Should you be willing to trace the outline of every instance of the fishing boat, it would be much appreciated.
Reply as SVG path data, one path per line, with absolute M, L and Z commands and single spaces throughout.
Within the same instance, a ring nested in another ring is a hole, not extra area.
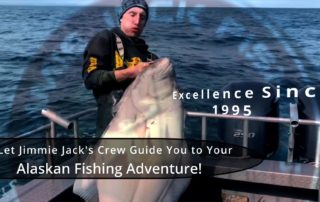
M 229 172 L 214 173 L 204 176 L 193 175 L 191 182 L 187 189 L 180 197 L 179 201 L 307 201 L 320 201 L 320 168 L 320 138 L 315 138 L 320 124 L 315 118 L 305 113 L 310 111 L 314 114 L 316 108 L 312 104 L 302 99 L 295 103 L 290 103 L 289 111 L 289 118 L 278 118 L 278 101 L 276 97 L 270 97 L 270 99 L 260 99 L 263 97 L 257 95 L 258 99 L 243 100 L 239 99 L 227 99 L 221 104 L 231 106 L 235 104 L 241 107 L 249 104 L 253 108 L 254 113 L 249 116 L 242 113 L 236 115 L 228 113 L 209 113 L 190 111 L 184 111 L 184 120 L 196 119 L 200 120 L 200 137 L 194 137 L 203 142 L 209 142 L 208 131 L 210 120 L 217 120 L 218 134 L 222 142 L 248 149 L 264 154 L 264 158 L 258 164 Z M 72 189 L 75 179 L 53 179 L 49 176 L 41 177 L 34 179 L 22 185 L 15 183 L 10 183 L 3 193 L 1 201 L 82 201 L 80 197 L 72 193 Z M 78 128 L 82 118 L 96 113 L 96 108 L 91 108 L 64 118 L 51 110 L 43 109 L 41 114 L 47 118 L 50 123 L 16 137 L 17 139 L 34 137 L 39 132 L 46 134 L 46 138 L 58 141 L 61 135 L 57 135 L 57 126 L 73 133 L 73 140 L 80 140 L 83 136 Z M 279 142 L 278 135 L 279 124 L 285 125 L 289 134 L 287 145 L 287 159 L 283 161 L 269 158 L 272 153 L 276 151 Z M 254 88 L 258 91 L 269 84 L 254 82 L 246 82 L 242 83 L 234 83 L 223 89 L 237 91 L 243 89 Z M 242 150 L 240 161 L 251 155 L 245 150 Z M 308 163 L 299 160 L 298 156 L 309 157 Z M 218 170 L 227 165 L 220 165 L 212 168 Z M 305 137 L 309 137 L 308 141 L 302 141 L 301 134 Z M 47 162 L 52 161 L 52 156 L 48 155 Z M 75 158 L 66 161 L 72 165 Z M 304 110 L 309 107 L 314 110 Z M 309 140 L 313 136 L 313 141 Z M 298 102 L 300 107 L 299 111 Z
M 287 161 L 265 160 L 260 164 L 256 166 L 242 171 L 226 174 L 203 178 L 204 177 L 194 177 L 186 192 L 181 196 L 180 201 L 214 201 L 222 199 L 226 201 L 312 201 L 319 201 L 320 187 L 319 174 L 319 159 L 317 158 L 315 163 L 303 163 L 293 162 L 293 140 L 289 138 L 288 156 Z M 7 192 L 3 193 L 1 201 L 82 201 L 80 197 L 72 193 L 72 187 L 75 179 L 34 179 L 23 185 L 15 185 Z M 201 139 L 205 140 L 207 136 L 207 120 L 212 118 L 215 119 L 242 120 L 245 127 L 249 127 L 247 122 L 251 121 L 281 123 L 287 124 L 291 132 L 290 137 L 294 138 L 293 129 L 300 125 L 320 125 L 319 121 L 301 119 L 297 119 L 295 107 L 291 107 L 291 118 L 263 117 L 215 114 L 186 111 L 185 116 L 190 117 L 201 118 Z M 65 118 L 61 117 L 54 112 L 49 110 L 42 110 L 42 114 L 50 119 L 50 124 L 45 125 L 27 133 L 21 135 L 16 138 L 23 138 L 30 137 L 34 134 L 40 131 L 47 133 L 47 137 L 56 138 L 55 127 L 59 125 L 69 130 L 73 130 L 74 138 L 81 137 L 79 130 L 79 122 L 83 116 L 92 114 L 97 110 L 93 108 L 77 113 Z M 248 133 L 244 132 L 243 143 L 245 147 L 248 143 L 247 138 Z M 244 128 L 247 132 L 249 128 Z

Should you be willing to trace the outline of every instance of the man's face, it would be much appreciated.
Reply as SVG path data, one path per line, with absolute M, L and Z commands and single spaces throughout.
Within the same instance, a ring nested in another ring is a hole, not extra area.
M 144 9 L 138 7 L 134 7 L 127 10 L 123 15 L 120 24 L 121 30 L 129 37 L 139 37 L 141 33 L 142 33 L 147 19 L 146 18 L 146 14 L 144 10 Z

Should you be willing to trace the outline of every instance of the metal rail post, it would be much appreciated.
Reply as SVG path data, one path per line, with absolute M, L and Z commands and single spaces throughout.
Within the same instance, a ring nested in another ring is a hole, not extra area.
M 55 123 L 52 121 L 50 121 L 50 130 L 49 137 L 51 138 L 55 138 L 56 136 Z
M 317 141 L 316 147 L 315 160 L 315 165 L 316 167 L 320 167 L 320 127 L 319 125 L 317 126 L 318 130 L 316 135 L 317 139 L 316 141 Z M 319 184 L 319 188 L 320 190 L 320 186 Z M 319 197 L 320 199 L 320 194 Z
M 51 140 L 52 140 L 51 137 L 51 126 L 48 130 L 47 130 L 46 134 L 47 140 L 46 138 L 46 143 L 47 147 L 49 146 L 53 146 L 50 144 L 52 143 Z M 48 163 L 50 166 L 53 165 L 53 157 L 51 153 L 48 153 L 47 155 L 47 159 Z M 50 122 L 50 127 L 51 125 L 51 124 Z
M 74 121 L 73 119 L 73 128 L 74 138 L 79 138 L 79 128 L 78 121 L 77 117 Z
M 202 124 L 201 133 L 201 140 L 205 141 L 207 137 L 207 118 L 204 116 L 202 116 L 202 120 L 201 124 L 202 122 L 201 126 Z
M 244 147 L 242 153 L 243 157 L 246 157 L 247 156 L 248 140 L 249 134 L 248 136 L 249 126 L 249 121 L 245 119 L 243 123 L 243 142 L 242 146 Z

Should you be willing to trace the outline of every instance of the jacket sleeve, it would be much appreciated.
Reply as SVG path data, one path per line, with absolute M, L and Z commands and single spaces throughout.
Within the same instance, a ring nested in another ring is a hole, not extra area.
M 117 85 L 117 82 L 113 71 L 114 67 L 110 67 L 112 55 L 111 41 L 112 39 L 111 34 L 103 35 L 100 33 L 95 36 L 92 39 L 88 44 L 84 52 L 83 57 L 83 68 L 82 75 L 86 88 L 94 90 L 97 90 L 105 88 L 112 88 L 112 86 Z

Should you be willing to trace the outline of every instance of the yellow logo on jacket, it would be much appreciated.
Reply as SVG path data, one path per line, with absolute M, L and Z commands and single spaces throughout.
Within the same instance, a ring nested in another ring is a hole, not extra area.
M 131 58 L 132 59 L 128 62 L 127 63 L 127 67 L 129 68 L 136 65 L 141 62 L 141 59 L 138 57 L 135 57 Z
M 127 68 L 129 68 L 133 66 L 138 64 L 142 60 L 138 57 L 134 57 L 132 58 L 128 61 L 123 61 L 123 60 L 118 51 L 115 51 L 115 69 L 123 68 L 124 67 L 124 63 L 125 63 Z
M 116 69 L 120 68 L 124 66 L 122 57 L 120 55 L 118 51 L 115 51 L 115 69 Z
M 97 67 L 97 58 L 94 57 L 90 57 L 89 59 L 90 63 L 88 68 L 87 69 L 88 74 L 89 73 L 96 69 Z

